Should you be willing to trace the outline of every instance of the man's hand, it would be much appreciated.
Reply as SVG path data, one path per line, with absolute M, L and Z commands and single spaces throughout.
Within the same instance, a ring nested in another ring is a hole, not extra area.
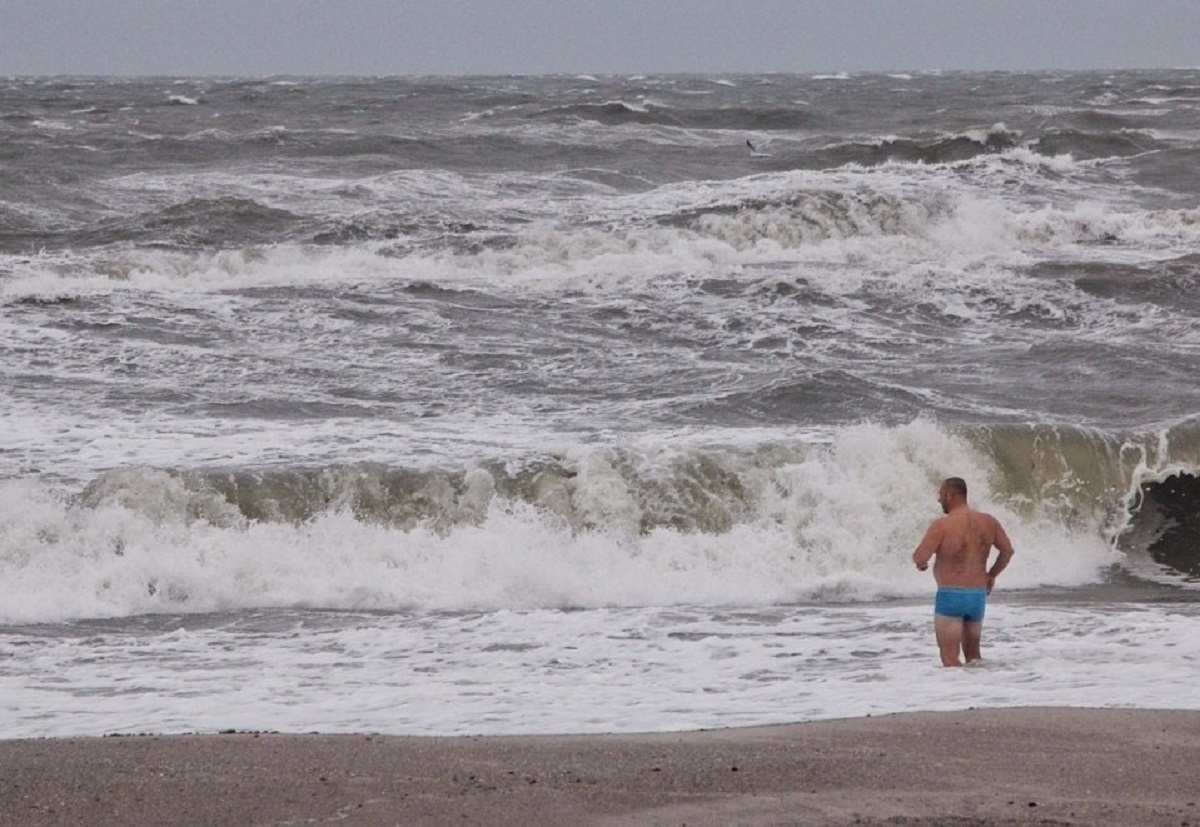
M 916 567 L 919 571 L 925 571 L 929 568 L 927 563 L 925 564 L 917 564 Z
M 996 579 L 996 575 L 987 575 L 987 585 L 986 589 L 988 594 L 990 595 L 993 589 Z

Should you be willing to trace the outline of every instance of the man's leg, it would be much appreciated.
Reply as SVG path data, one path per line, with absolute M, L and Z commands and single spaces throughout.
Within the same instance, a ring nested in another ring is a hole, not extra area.
M 960 618 L 956 618 L 939 615 L 934 616 L 935 634 L 943 667 L 944 666 L 963 666 L 959 654 L 964 642 L 964 621 Z
M 962 648 L 965 661 L 969 663 L 982 660 L 981 651 L 982 622 L 964 622 L 962 630 Z

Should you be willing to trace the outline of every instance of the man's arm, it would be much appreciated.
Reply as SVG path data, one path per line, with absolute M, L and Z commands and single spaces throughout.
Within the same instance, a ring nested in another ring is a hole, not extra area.
M 1008 565 L 1014 554 L 1014 550 L 1006 533 L 998 521 L 994 521 L 995 527 L 995 535 L 993 545 L 998 549 L 998 555 L 994 563 L 987 571 L 987 590 L 989 595 L 994 585 L 996 578 Z
M 940 546 L 942 538 L 942 529 L 941 520 L 937 520 L 931 524 L 922 540 L 913 554 L 912 558 L 917 568 L 922 571 L 926 570 L 930 560 Z

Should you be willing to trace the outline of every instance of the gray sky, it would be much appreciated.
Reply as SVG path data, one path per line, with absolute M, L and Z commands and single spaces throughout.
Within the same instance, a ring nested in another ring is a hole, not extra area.
M 811 72 L 915 70 L 1187 68 L 1200 67 L 1200 2 L 1193 0 L 554 0 L 0 0 L 0 75 L 94 74 L 107 75 L 264 75 L 751 72 Z

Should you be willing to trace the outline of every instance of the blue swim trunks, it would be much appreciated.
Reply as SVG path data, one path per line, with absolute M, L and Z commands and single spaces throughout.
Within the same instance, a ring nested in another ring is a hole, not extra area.
M 944 616 L 963 620 L 972 623 L 980 623 L 984 620 L 987 592 L 985 588 L 939 587 L 936 593 L 934 611 L 936 615 Z

